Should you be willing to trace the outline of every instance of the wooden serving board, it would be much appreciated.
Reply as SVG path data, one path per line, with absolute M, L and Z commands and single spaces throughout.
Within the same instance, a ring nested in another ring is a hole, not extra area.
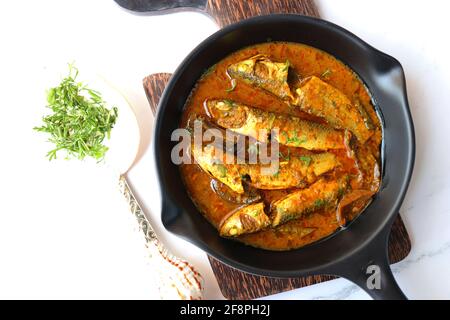
M 334 279 L 335 277 L 322 275 L 285 279 L 265 277 L 248 274 L 228 266 L 209 256 L 208 257 L 222 293 L 228 299 L 253 299 L 278 293 Z M 269 0 L 251 0 L 247 1 L 231 0 L 208 0 L 205 10 L 221 27 L 251 16 L 275 13 L 295 13 L 319 17 L 318 12 L 312 0 L 300 0 L 296 1 L 284 0 L 273 1 Z M 392 227 L 389 242 L 389 256 L 391 264 L 400 261 L 406 257 L 411 249 L 410 239 L 400 215 L 398 215 Z M 167 73 L 151 74 L 143 80 L 144 89 L 154 114 L 156 111 L 159 100 L 171 75 Z

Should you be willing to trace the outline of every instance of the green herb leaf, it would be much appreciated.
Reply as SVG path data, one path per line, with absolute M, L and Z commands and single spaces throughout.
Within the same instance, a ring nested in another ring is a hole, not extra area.
M 255 209 L 255 210 L 250 211 L 249 214 L 250 215 L 256 218 L 259 216 L 259 211 Z
M 224 99 L 223 101 L 228 107 L 230 109 L 234 106 L 234 102 L 232 100 Z
M 291 135 L 290 135 L 286 132 L 284 131 L 280 133 L 285 137 L 286 141 L 284 142 L 287 144 L 294 144 L 295 146 L 299 146 L 307 141 L 306 135 L 301 138 L 298 137 L 298 135 L 297 131 L 291 131 Z
M 288 71 L 288 70 L 291 65 L 290 61 L 287 59 L 285 63 L 285 65 L 281 71 L 284 72 Z
M 344 196 L 345 190 L 343 187 L 339 187 L 337 194 L 337 196 L 339 199 L 342 198 L 343 194 Z
M 309 166 L 312 160 L 313 159 L 309 156 L 300 156 L 300 160 L 307 166 Z
M 314 206 L 317 210 L 318 209 L 325 207 L 325 206 L 327 202 L 323 199 L 317 199 L 316 201 L 315 199 Z
M 218 172 L 219 170 L 220 176 L 221 178 L 225 178 L 227 174 L 227 168 L 222 164 L 218 164 L 216 165 L 217 167 Z
M 55 148 L 46 153 L 49 160 L 56 159 L 58 151 L 65 150 L 67 159 L 72 157 L 83 159 L 87 156 L 92 157 L 100 161 L 103 159 L 108 149 L 103 143 L 105 137 L 109 138 L 111 130 L 116 122 L 118 114 L 117 106 L 108 109 L 99 92 L 89 88 L 82 83 L 75 81 L 79 71 L 73 65 L 69 64 L 69 73 L 67 77 L 62 80 L 59 86 L 49 89 L 47 93 L 48 108 L 53 112 L 49 115 L 43 117 L 43 125 L 39 127 L 35 127 L 34 130 L 50 134 L 49 141 L 55 144 Z
M 333 72 L 329 69 L 326 69 L 321 75 L 322 78 L 328 78 L 332 73 Z

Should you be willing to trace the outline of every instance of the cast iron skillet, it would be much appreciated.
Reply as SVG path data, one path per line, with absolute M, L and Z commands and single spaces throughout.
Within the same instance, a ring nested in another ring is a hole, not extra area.
M 322 20 L 298 15 L 270 15 L 252 18 L 223 28 L 205 40 L 188 55 L 175 72 L 165 90 L 159 104 L 154 134 L 154 150 L 156 166 L 162 195 L 162 222 L 168 230 L 191 242 L 222 262 L 245 272 L 272 277 L 294 277 L 318 274 L 337 275 L 351 280 L 377 299 L 406 299 L 393 277 L 388 261 L 388 235 L 405 195 L 412 173 L 415 154 L 414 130 L 407 100 L 404 74 L 400 63 L 395 59 L 375 49 L 351 33 L 336 25 Z M 185 102 L 196 81 L 206 69 L 231 53 L 244 47 L 267 41 L 289 41 L 303 43 L 324 50 L 344 62 L 356 72 L 369 88 L 383 124 L 382 162 L 382 187 L 372 203 L 349 227 L 321 241 L 297 250 L 282 252 L 273 252 L 246 246 L 240 243 L 219 237 L 218 233 L 200 214 L 189 197 L 182 182 L 178 167 L 171 160 L 171 149 L 177 142 L 171 142 L 171 132 L 178 127 Z M 372 272 L 367 273 L 369 265 L 379 265 L 381 280 L 381 289 L 368 289 L 367 281 Z

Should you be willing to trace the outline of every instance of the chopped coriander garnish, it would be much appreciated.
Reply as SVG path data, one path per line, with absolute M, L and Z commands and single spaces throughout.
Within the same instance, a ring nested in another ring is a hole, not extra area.
M 269 123 L 268 126 L 267 130 L 270 131 L 272 130 L 273 124 L 276 118 L 276 115 L 274 113 L 270 113 Z
M 306 140 L 298 138 L 299 137 L 295 136 L 291 138 L 287 141 L 287 143 L 291 143 L 291 142 L 296 146 L 298 146 L 305 142 Z
M 321 75 L 322 78 L 326 78 L 330 76 L 332 73 L 333 72 L 329 69 L 326 69 Z
M 232 108 L 234 106 L 234 102 L 232 100 L 224 99 L 223 102 L 230 108 Z
M 323 199 L 318 199 L 314 201 L 314 207 L 317 209 L 323 208 L 326 204 L 326 201 Z
M 284 155 L 280 150 L 279 154 L 279 158 L 281 158 L 285 160 L 285 161 L 289 161 L 290 159 L 290 149 L 288 149 L 286 155 Z
M 305 135 L 303 138 L 299 138 L 297 134 L 297 131 L 291 131 L 291 137 L 288 133 L 284 131 L 280 134 L 283 134 L 286 140 L 285 143 L 289 145 L 290 144 L 292 144 L 296 146 L 299 146 L 307 141 L 307 139 Z
M 50 133 L 49 141 L 55 144 L 55 148 L 46 153 L 49 160 L 56 159 L 58 151 L 65 150 L 68 158 L 72 157 L 83 159 L 87 156 L 92 157 L 100 161 L 103 159 L 108 149 L 103 143 L 106 136 L 109 140 L 111 130 L 116 122 L 118 111 L 117 107 L 107 108 L 106 102 L 102 98 L 99 92 L 87 87 L 85 84 L 76 81 L 79 70 L 69 63 L 69 73 L 67 77 L 62 80 L 59 86 L 51 88 L 48 92 L 47 96 L 48 108 L 52 109 L 52 114 L 43 117 L 44 125 L 34 128 L 35 131 Z
M 288 71 L 289 68 L 291 64 L 289 60 L 287 59 L 285 63 L 285 65 L 281 71 L 284 72 Z
M 259 216 L 259 211 L 256 209 L 255 209 L 251 211 L 250 210 L 249 215 L 250 215 L 256 218 L 257 217 Z
M 300 160 L 307 166 L 309 166 L 312 160 L 313 159 L 309 156 L 302 155 L 304 156 L 300 156 Z
M 280 174 L 280 170 L 278 168 L 277 173 L 276 171 L 273 175 L 273 177 L 278 178 Z
M 216 165 L 217 167 L 218 172 L 219 170 L 220 176 L 221 178 L 225 178 L 227 174 L 227 168 L 222 164 L 218 164 Z

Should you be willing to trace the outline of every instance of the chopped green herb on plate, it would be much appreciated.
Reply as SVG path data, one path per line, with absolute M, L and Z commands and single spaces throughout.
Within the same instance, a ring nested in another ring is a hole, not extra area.
M 91 157 L 101 162 L 109 148 L 104 143 L 105 138 L 110 138 L 110 133 L 116 122 L 118 114 L 117 106 L 109 108 L 99 92 L 90 88 L 82 82 L 77 82 L 78 69 L 72 65 L 69 65 L 69 74 L 63 79 L 59 85 L 48 90 L 47 96 L 48 108 L 52 110 L 51 114 L 42 117 L 43 125 L 39 127 L 35 127 L 34 130 L 50 134 L 49 140 L 56 146 L 46 154 L 49 160 L 56 159 L 59 151 L 66 151 L 66 158 L 72 158 L 83 159 L 86 157 Z

